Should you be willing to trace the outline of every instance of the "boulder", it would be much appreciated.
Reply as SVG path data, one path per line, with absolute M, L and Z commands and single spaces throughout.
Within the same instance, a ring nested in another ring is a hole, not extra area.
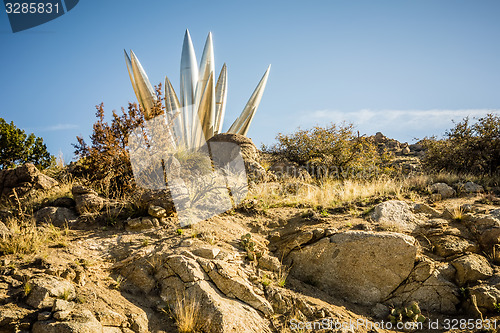
M 203 270 L 195 259 L 182 255 L 173 255 L 167 258 L 167 264 L 184 283 L 191 282 L 207 279 L 206 275 Z
M 470 296 L 474 296 L 476 299 L 477 306 L 482 313 L 485 314 L 489 312 L 493 313 L 498 311 L 498 305 L 500 302 L 500 291 L 495 284 L 485 283 L 468 288 Z
M 281 267 L 281 263 L 279 259 L 276 257 L 268 255 L 264 255 L 259 258 L 258 259 L 258 266 L 259 268 L 271 271 L 276 272 L 280 271 Z
M 50 223 L 57 227 L 63 227 L 72 222 L 76 221 L 77 217 L 73 210 L 63 207 L 46 207 L 37 211 L 34 215 L 37 222 L 42 223 Z
M 165 210 L 164 214 L 168 216 L 175 212 L 175 208 L 171 193 L 169 190 L 151 190 L 147 189 L 143 190 L 139 193 L 138 204 L 141 207 L 147 208 L 149 213 L 149 207 L 153 206 L 162 208 Z M 179 198 L 184 194 L 182 193 L 176 193 Z M 169 188 L 171 185 L 169 182 Z M 182 189 L 179 187 L 180 191 Z
M 424 256 L 415 267 L 405 283 L 398 287 L 391 296 L 387 303 L 399 307 L 404 306 L 413 301 L 417 302 L 422 310 L 426 311 L 443 313 L 448 314 L 455 314 L 457 311 L 457 306 L 460 302 L 459 297 L 459 290 L 457 286 L 450 281 L 455 273 L 453 266 L 447 263 L 442 264 L 434 261 Z
M 236 157 L 239 151 L 245 161 L 260 161 L 259 151 L 258 150 L 251 139 L 245 136 L 237 134 L 221 133 L 217 134 L 208 140 L 209 144 L 217 142 L 225 142 L 234 144 L 235 148 L 239 146 L 239 149 L 234 149 L 226 152 L 218 151 L 218 156 L 213 156 L 214 160 L 218 160 L 231 161 Z
M 159 296 L 170 308 L 174 317 L 182 310 L 192 310 L 195 314 L 195 330 L 205 332 L 253 332 L 270 332 L 269 322 L 261 316 L 260 312 L 271 314 L 272 308 L 259 289 L 254 287 L 248 280 L 246 271 L 242 267 L 242 262 L 230 256 L 223 261 L 207 259 L 202 257 L 210 257 L 204 250 L 196 255 L 181 247 L 171 252 L 170 246 L 166 246 L 148 254 L 143 254 L 134 260 L 126 259 L 119 265 L 115 267 L 126 277 L 128 283 L 133 284 L 144 292 L 148 292 L 154 287 L 159 287 Z M 145 284 L 151 287 L 145 289 Z
M 453 235 L 442 234 L 440 235 L 430 236 L 429 238 L 433 244 L 435 253 L 440 256 L 444 257 L 448 257 L 468 252 L 472 252 L 476 253 L 479 252 L 479 248 L 476 243 L 462 237 L 457 236 Z
M 56 320 L 40 321 L 36 322 L 33 326 L 32 333 L 90 333 L 103 332 L 103 327 L 89 310 L 80 310 L 78 311 L 63 311 L 57 312 L 53 315 Z
M 288 255 L 293 249 L 298 248 L 314 240 L 314 234 L 312 231 L 304 230 L 299 230 L 299 231 L 280 237 L 277 243 L 275 244 L 281 253 L 281 256 L 284 257 Z
M 500 217 L 496 217 L 495 215 L 490 212 L 489 214 L 468 214 L 468 218 L 472 223 L 473 224 L 475 229 L 481 234 L 487 230 L 490 229 L 496 228 L 500 228 Z
M 74 306 L 74 303 L 61 299 L 56 299 L 53 306 L 52 311 L 54 312 L 63 311 L 67 311 L 71 310 Z
M 271 313 L 272 309 L 266 299 L 256 293 L 237 266 L 226 263 L 199 258 L 195 261 L 186 251 L 186 255 L 171 255 L 166 257 L 165 262 L 155 275 L 161 289 L 160 296 L 173 310 L 174 316 L 179 307 L 190 307 L 200 315 L 194 317 L 197 321 L 194 325 L 203 332 L 269 332 L 269 325 L 252 306 L 256 307 L 264 313 Z
M 413 207 L 413 211 L 416 213 L 424 214 L 430 217 L 435 218 L 440 217 L 441 215 L 441 213 L 433 208 L 426 204 L 415 204 Z
M 256 294 L 252 286 L 245 278 L 245 274 L 234 265 L 221 261 L 213 261 L 203 265 L 203 268 L 218 288 L 220 290 L 227 296 L 232 298 L 236 298 L 250 305 L 254 308 L 260 311 L 266 315 L 270 315 L 273 313 L 273 309 L 267 300 L 263 297 Z
M 0 196 L 4 195 L 9 196 L 15 188 L 16 194 L 21 196 L 26 194 L 32 190 L 47 190 L 58 185 L 58 182 L 52 178 L 43 174 L 31 163 L 26 163 L 26 164 L 10 169 L 0 170 Z
M 412 270 L 417 256 L 418 248 L 416 241 L 413 237 L 402 234 L 385 232 L 377 233 L 362 231 L 349 231 L 333 235 L 329 238 L 324 238 L 317 242 L 293 251 L 289 255 L 293 262 L 290 274 L 301 280 L 312 284 L 334 295 L 342 296 L 352 302 L 368 305 L 373 305 L 386 299 L 408 276 Z
M 432 185 L 431 185 L 430 189 L 433 193 L 437 193 L 440 194 L 442 199 L 454 197 L 456 195 L 456 191 L 451 187 L 445 183 L 436 183 Z
M 414 215 L 410 206 L 406 202 L 397 200 L 390 200 L 376 205 L 371 215 L 371 218 L 382 226 L 389 229 L 394 229 L 394 231 L 403 231 L 410 232 L 416 229 L 420 223 L 416 216 Z
M 482 186 L 470 181 L 468 182 L 466 182 L 463 186 L 463 190 L 468 193 L 479 193 L 484 192 L 484 188 Z
M 114 311 L 106 308 L 96 312 L 96 316 L 100 323 L 104 326 L 110 326 L 119 327 L 126 322 L 126 317 L 117 312 Z
M 26 282 L 31 286 L 31 290 L 26 301 L 27 304 L 37 309 L 52 308 L 54 304 L 55 299 L 59 297 L 63 297 L 70 300 L 75 297 L 75 289 L 71 282 L 63 279 L 59 279 L 52 276 L 45 276 L 41 277 L 36 277 Z
M 266 171 L 259 162 L 260 162 L 260 153 L 250 138 L 237 134 L 221 133 L 214 136 L 208 140 L 208 145 L 210 146 L 212 159 L 216 165 L 223 166 L 236 159 L 240 153 L 244 162 L 248 180 L 256 182 L 265 180 L 266 176 Z
M 203 246 L 193 250 L 192 253 L 197 256 L 207 259 L 215 259 L 220 252 L 220 249 L 216 247 L 211 247 Z
M 100 211 L 104 207 L 105 203 L 105 199 L 99 197 L 97 193 L 93 190 L 80 185 L 75 185 L 72 189 L 72 194 L 73 194 L 78 214 L 91 213 L 95 213 Z
M 377 132 L 373 137 L 374 142 L 377 143 L 383 143 L 387 142 L 388 138 L 383 135 L 383 133 L 379 132 Z
M 456 279 L 457 283 L 461 286 L 469 282 L 474 282 L 478 280 L 489 278 L 493 275 L 493 270 L 490 265 L 487 259 L 481 255 L 473 254 L 469 254 L 471 255 L 466 255 L 459 258 L 455 259 L 452 263 L 456 270 Z
M 153 217 L 158 218 L 163 218 L 167 217 L 167 213 L 166 209 L 160 206 L 150 205 L 149 204 L 148 210 L 148 214 Z
M 12 303 L 8 303 L 10 304 L 0 305 L 0 332 L 5 333 L 15 332 L 19 332 L 19 327 L 21 322 L 25 322 L 22 324 L 26 324 L 25 320 L 36 311 L 28 309 L 24 307 L 20 307 Z
M 266 178 L 266 171 L 264 167 L 262 165 L 255 161 L 248 161 L 250 162 L 245 162 L 245 167 L 247 172 L 247 176 L 249 181 L 258 182 L 264 181 Z
M 417 144 L 413 144 L 409 145 L 410 150 L 412 151 L 419 152 L 424 150 L 424 148 L 422 144 L 416 143 Z
M 140 231 L 150 229 L 159 226 L 159 222 L 157 218 L 153 217 L 140 217 L 136 218 L 127 220 L 127 223 L 125 227 L 127 231 Z
M 198 325 L 203 332 L 216 333 L 243 332 L 241 333 L 267 333 L 271 332 L 267 320 L 263 319 L 255 309 L 238 300 L 225 297 L 211 282 L 201 280 L 194 283 L 186 289 L 185 298 L 188 302 L 196 304 L 199 312 L 198 321 Z
M 153 267 L 146 265 L 143 261 L 139 261 L 141 262 L 125 266 L 120 271 L 121 276 L 125 277 L 126 281 L 132 284 L 139 289 L 142 293 L 147 294 L 156 287 L 156 282 L 153 276 Z
M 480 236 L 479 241 L 481 245 L 486 251 L 491 252 L 495 244 L 500 244 L 500 227 L 493 227 L 495 228 L 490 228 L 483 231 Z

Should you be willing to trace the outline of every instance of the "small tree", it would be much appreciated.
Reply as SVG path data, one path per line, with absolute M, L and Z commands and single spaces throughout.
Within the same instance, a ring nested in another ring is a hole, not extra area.
M 127 148 L 129 135 L 132 130 L 138 127 L 143 128 L 145 120 L 144 113 L 135 103 L 129 103 L 127 110 L 121 108 L 121 115 L 113 110 L 110 124 L 105 119 L 104 106 L 102 102 L 100 105 L 96 106 L 96 114 L 97 120 L 93 126 L 93 132 L 90 138 L 90 145 L 86 143 L 82 137 L 76 136 L 77 143 L 73 145 L 75 149 L 75 154 L 79 159 L 78 167 L 73 168 L 73 173 L 79 176 L 85 176 L 95 185 L 101 189 L 105 195 L 112 196 L 119 196 L 134 189 L 135 187 L 129 153 Z M 151 111 L 151 117 L 155 117 L 164 113 L 162 103 L 161 84 L 156 87 L 157 100 L 158 101 Z
M 78 176 L 86 176 L 92 182 L 97 184 L 108 194 L 118 195 L 133 188 L 132 171 L 129 156 L 127 149 L 129 131 L 138 126 L 142 125 L 144 120 L 141 113 L 135 104 L 130 104 L 126 112 L 122 107 L 122 114 L 120 115 L 113 111 L 111 124 L 105 121 L 104 116 L 104 107 L 102 103 L 96 107 L 96 114 L 97 120 L 93 127 L 93 132 L 91 136 L 91 145 L 88 145 L 82 137 L 77 136 L 77 143 L 72 145 L 75 147 L 75 155 L 80 158 L 79 163 L 81 167 L 76 172 Z
M 379 168 L 388 157 L 383 154 L 379 154 L 372 140 L 356 133 L 352 124 L 342 124 L 338 125 L 332 124 L 326 127 L 317 126 L 311 129 L 304 130 L 300 129 L 293 134 L 287 135 L 279 133 L 276 138 L 278 142 L 274 145 L 270 147 L 263 147 L 264 152 L 270 153 L 278 155 L 298 164 L 312 169 L 314 175 L 324 175 L 324 172 L 317 172 L 323 169 L 331 176 L 345 178 L 349 178 L 361 175 L 365 177 L 373 176 L 373 171 L 377 172 L 382 170 Z
M 477 122 L 471 122 L 468 117 L 456 124 L 454 128 L 446 132 L 444 139 L 438 139 L 434 137 L 422 139 L 423 146 L 427 149 L 422 162 L 427 169 L 433 171 L 439 171 L 443 170 L 460 173 L 482 175 L 492 175 L 500 173 L 500 115 L 489 114 L 484 117 L 478 119 Z
M 24 130 L 17 128 L 12 121 L 9 125 L 3 118 L 0 118 L 0 169 L 10 168 L 25 163 L 32 163 L 40 169 L 48 168 L 53 163 L 55 159 L 47 150 L 42 138 L 36 136 L 32 133 L 27 135 Z

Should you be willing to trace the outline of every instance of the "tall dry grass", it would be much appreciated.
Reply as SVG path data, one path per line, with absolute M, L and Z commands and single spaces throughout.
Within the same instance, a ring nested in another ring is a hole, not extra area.
M 362 180 L 335 180 L 329 179 L 319 183 L 313 183 L 309 184 L 298 182 L 292 179 L 278 183 L 262 183 L 251 189 L 250 194 L 254 199 L 258 199 L 264 207 L 293 206 L 299 204 L 310 206 L 332 207 L 344 203 L 374 197 L 385 196 L 392 196 L 397 198 L 401 198 L 408 193 L 408 185 L 405 181 L 394 179 L 387 177 L 380 178 L 366 181 Z
M 186 298 L 185 294 L 183 296 L 177 295 L 175 303 L 173 307 L 172 313 L 176 323 L 179 333 L 192 333 L 199 332 L 201 327 L 201 323 L 208 319 L 202 319 L 199 314 L 200 308 L 200 303 L 192 298 Z
M 49 246 L 65 247 L 68 246 L 70 232 L 67 227 L 62 229 L 49 224 L 37 227 L 35 221 L 31 218 L 23 219 L 11 218 L 7 220 L 6 225 L 11 234 L 0 237 L 0 254 L 7 254 L 22 255 L 38 253 L 42 251 Z
M 495 178 L 485 176 L 481 177 L 469 175 L 460 175 L 449 172 L 439 172 L 430 174 L 419 174 L 397 177 L 382 176 L 368 180 L 356 179 L 340 180 L 336 179 L 312 180 L 308 183 L 292 178 L 284 179 L 279 182 L 263 183 L 258 184 L 250 190 L 249 197 L 258 200 L 263 208 L 303 205 L 313 207 L 333 207 L 348 203 L 370 198 L 383 197 L 391 197 L 397 199 L 408 199 L 414 201 L 421 201 L 422 197 L 431 193 L 430 186 L 435 183 L 441 182 L 453 185 L 470 181 L 486 186 L 495 182 Z

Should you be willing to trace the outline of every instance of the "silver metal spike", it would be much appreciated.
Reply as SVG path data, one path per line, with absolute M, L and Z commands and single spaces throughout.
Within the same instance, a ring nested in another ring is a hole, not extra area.
M 253 93 L 239 117 L 235 121 L 231 126 L 227 133 L 229 133 L 245 135 L 256 111 L 260 103 L 268 78 L 271 65 L 269 65 L 268 69 L 267 69 Z
M 216 96 L 215 100 L 216 106 L 215 117 L 214 134 L 222 133 L 223 119 L 224 121 L 226 103 L 227 97 L 227 68 L 225 63 L 224 63 L 219 76 L 215 90 L 215 96 Z
M 199 119 L 203 119 L 202 125 L 205 136 L 208 134 L 208 138 L 212 137 L 215 120 L 215 86 L 213 83 L 209 85 L 207 84 L 211 76 L 214 81 L 213 77 L 215 72 L 212 35 L 210 31 L 207 37 L 200 64 L 199 80 L 198 81 L 195 98 L 196 102 L 195 104 L 198 111 L 198 115 Z M 201 103 L 202 99 L 205 95 L 205 99 L 204 103 L 210 103 L 207 105 Z M 199 110 L 203 110 L 206 114 L 201 114 Z
M 176 139 L 176 143 L 180 146 L 184 146 L 185 149 L 187 144 L 186 136 L 183 130 L 183 111 L 174 89 L 168 77 L 165 77 L 165 104 L 167 117 L 169 123 L 173 127 L 173 131 L 177 140 Z
M 134 79 L 133 71 L 132 68 L 132 64 L 130 59 L 126 51 L 127 50 L 124 50 L 125 58 L 126 63 L 128 72 L 133 88 L 135 94 L 139 103 L 141 103 L 141 99 L 138 88 Z
M 203 145 L 205 141 L 212 137 L 214 133 L 213 120 L 212 118 L 213 114 L 209 110 L 213 108 L 214 102 L 214 96 L 213 92 L 214 84 L 214 78 L 213 71 L 210 75 L 203 93 L 198 111 L 198 119 L 201 126 L 201 131 L 203 134 L 202 138 L 198 137 L 196 138 L 197 146 Z
M 208 34 L 199 67 L 197 63 L 194 49 L 189 31 L 186 30 L 183 45 L 181 59 L 179 100 L 169 79 L 165 78 L 165 106 L 166 110 L 165 117 L 169 127 L 167 129 L 175 140 L 187 149 L 199 147 L 207 140 L 214 135 L 222 132 L 227 96 L 227 69 L 226 64 L 223 65 L 216 84 L 215 83 L 215 69 L 212 33 Z M 157 97 L 142 66 L 134 53 L 130 50 L 130 58 L 125 50 L 125 59 L 130 79 L 135 93 L 144 113 L 145 119 L 150 119 L 152 115 L 152 109 L 157 101 Z M 228 133 L 246 135 L 260 103 L 267 81 L 270 70 L 269 66 L 240 115 L 229 128 Z
M 194 125 L 193 121 L 195 114 L 195 109 L 194 105 L 195 101 L 195 92 L 199 74 L 195 53 L 191 38 L 188 30 L 186 30 L 183 46 L 181 58 L 180 83 L 181 83 L 181 98 L 180 102 L 185 112 L 184 123 L 184 132 L 188 134 L 194 132 Z M 194 144 L 192 136 L 187 138 L 191 140 L 188 144 L 190 147 Z
M 134 75 L 134 79 L 138 89 L 141 99 L 141 103 L 145 112 L 145 118 L 149 120 L 152 116 L 151 112 L 156 103 L 157 99 L 156 95 L 145 72 L 135 54 L 131 50 L 130 54 L 131 56 L 131 60 L 132 70 Z

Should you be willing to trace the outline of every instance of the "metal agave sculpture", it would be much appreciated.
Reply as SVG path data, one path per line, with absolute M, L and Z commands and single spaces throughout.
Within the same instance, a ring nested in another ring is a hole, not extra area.
M 206 141 L 216 134 L 221 133 L 225 112 L 227 93 L 227 68 L 225 62 L 215 83 L 214 51 L 211 32 L 208 34 L 199 67 L 197 62 L 193 44 L 188 30 L 186 30 L 182 50 L 180 72 L 180 100 L 167 76 L 165 80 L 165 98 L 166 120 L 173 129 L 173 133 L 169 130 L 168 135 L 173 136 L 170 141 L 178 148 L 193 149 L 203 146 Z M 134 53 L 130 50 L 130 58 L 125 50 L 125 57 L 128 70 L 134 91 L 144 113 L 146 119 L 151 118 L 151 111 L 158 101 L 154 90 L 142 66 Z M 246 135 L 261 100 L 267 81 L 270 70 L 269 66 L 240 115 L 230 127 L 227 133 Z

